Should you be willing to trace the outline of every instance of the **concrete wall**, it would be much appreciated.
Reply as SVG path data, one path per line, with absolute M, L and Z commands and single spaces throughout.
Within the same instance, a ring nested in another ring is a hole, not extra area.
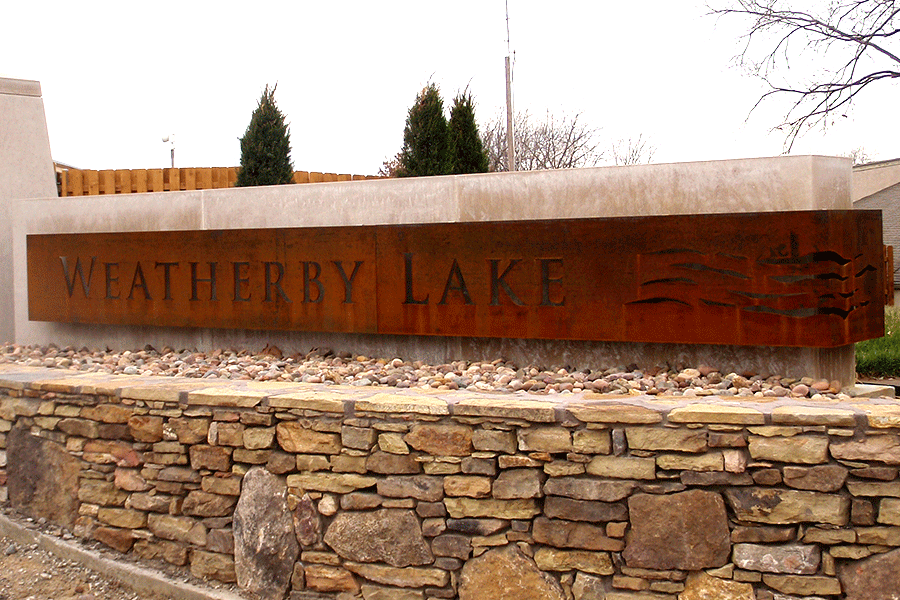
M 40 83 L 33 81 L 0 78 L 0 340 L 13 340 L 15 336 L 12 255 L 13 214 L 11 201 L 24 198 L 48 198 L 57 194 L 49 141 L 41 94 Z
M 580 366 L 602 363 L 705 362 L 719 367 L 837 379 L 847 383 L 853 380 L 852 347 L 827 350 L 619 344 L 383 336 L 148 328 L 124 328 L 28 322 L 25 233 L 51 233 L 288 227 L 595 217 L 850 208 L 850 159 L 807 156 L 709 162 L 351 182 L 129 195 L 19 201 L 14 211 L 15 235 L 16 342 L 23 343 L 50 343 L 126 348 L 169 345 L 192 348 L 239 347 L 255 349 L 272 342 L 286 351 L 305 351 L 318 346 L 382 356 L 403 356 L 441 362 L 455 358 L 494 358 L 499 354 L 523 364 L 565 364 Z
M 824 402 L 800 397 L 605 396 L 592 393 L 546 396 L 398 390 L 331 385 L 118 376 L 0 364 L 0 447 L 9 455 L 0 490 L 16 509 L 141 559 L 163 559 L 202 578 L 230 582 L 269 599 L 402 599 L 683 600 L 703 598 L 895 598 L 900 585 L 900 503 L 896 465 L 900 463 L 900 401 L 882 398 L 877 404 L 837 395 Z

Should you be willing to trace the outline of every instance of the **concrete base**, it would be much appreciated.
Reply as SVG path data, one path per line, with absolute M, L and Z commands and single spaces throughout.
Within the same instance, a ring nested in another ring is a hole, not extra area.
M 596 368 L 636 363 L 642 366 L 708 364 L 721 370 L 838 379 L 846 385 L 854 380 L 853 346 L 829 350 L 783 348 L 568 342 L 524 340 L 408 337 L 220 330 L 106 327 L 33 322 L 28 320 L 25 238 L 27 233 L 59 233 L 289 227 L 599 217 L 644 215 L 772 211 L 815 209 L 850 209 L 850 160 L 841 158 L 802 156 L 710 162 L 347 182 L 198 191 L 19 201 L 13 210 L 16 342 L 134 349 L 148 344 L 209 350 L 218 347 L 261 349 L 270 342 L 289 352 L 324 346 L 374 356 L 398 356 L 440 362 L 456 358 L 475 360 L 505 357 L 518 363 Z

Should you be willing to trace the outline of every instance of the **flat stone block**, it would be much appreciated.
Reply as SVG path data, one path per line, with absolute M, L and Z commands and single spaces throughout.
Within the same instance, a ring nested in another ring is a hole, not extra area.
M 819 407 L 790 405 L 777 407 L 772 410 L 772 423 L 778 425 L 810 425 L 847 426 L 852 427 L 856 425 L 856 416 L 854 411 L 829 407 Z
M 344 414 L 344 400 L 348 398 L 343 395 L 339 395 L 326 391 L 318 392 L 305 391 L 270 395 L 267 400 L 268 407 L 275 408 L 309 410 L 330 413 Z
M 189 405 L 195 405 L 225 407 L 229 407 L 252 408 L 258 406 L 267 395 L 266 393 L 246 390 L 239 390 L 228 387 L 221 388 L 211 388 L 187 392 L 187 400 Z
M 662 421 L 662 415 L 657 411 L 633 405 L 612 402 L 600 404 L 570 404 L 565 407 L 567 411 L 581 421 L 591 423 L 639 424 L 654 424 Z M 590 398 L 591 394 L 585 394 L 586 398 Z M 593 395 L 599 398 L 604 397 L 599 395 Z
M 711 404 L 696 404 L 672 409 L 667 416 L 667 420 L 672 423 L 700 423 L 723 424 L 759 425 L 765 424 L 765 415 L 757 409 L 731 404 Z
M 526 399 L 506 400 L 493 396 L 489 398 L 473 398 L 461 400 L 453 405 L 452 412 L 456 416 L 491 417 L 497 418 L 520 419 L 533 422 L 555 422 L 555 403 Z
M 406 413 L 432 415 L 446 415 L 450 414 L 447 402 L 439 398 L 425 396 L 405 395 L 384 393 L 372 396 L 368 398 L 355 400 L 355 410 L 360 411 L 386 413 Z

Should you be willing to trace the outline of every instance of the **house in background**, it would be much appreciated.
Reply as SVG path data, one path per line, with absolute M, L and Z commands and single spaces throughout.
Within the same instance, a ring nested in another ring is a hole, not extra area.
M 882 209 L 883 227 L 883 244 L 894 247 L 895 251 L 900 253 L 900 158 L 854 165 L 852 175 L 852 197 L 854 209 Z M 895 294 L 895 302 L 900 300 L 900 261 L 895 259 L 893 274 Z

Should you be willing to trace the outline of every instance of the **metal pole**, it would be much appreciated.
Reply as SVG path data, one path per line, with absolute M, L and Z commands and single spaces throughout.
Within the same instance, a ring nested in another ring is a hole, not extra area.
M 509 171 L 516 171 L 514 135 L 514 130 L 512 84 L 512 69 L 510 56 L 505 57 L 506 87 L 507 121 L 507 158 Z

